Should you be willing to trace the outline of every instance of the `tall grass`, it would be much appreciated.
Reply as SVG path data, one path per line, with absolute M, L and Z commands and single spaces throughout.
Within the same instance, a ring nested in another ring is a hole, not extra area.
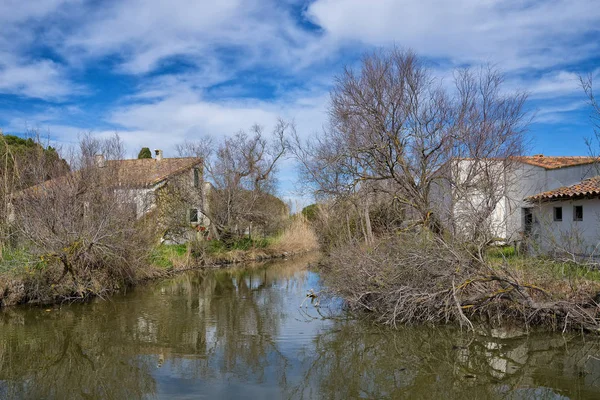
M 316 234 L 304 216 L 299 215 L 294 216 L 289 226 L 283 231 L 281 235 L 274 239 L 272 243 L 269 247 L 275 251 L 296 253 L 296 252 L 315 250 L 319 247 Z

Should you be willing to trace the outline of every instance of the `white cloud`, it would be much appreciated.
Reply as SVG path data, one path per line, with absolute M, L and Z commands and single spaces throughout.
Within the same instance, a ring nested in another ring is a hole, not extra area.
M 97 57 L 116 55 L 122 58 L 121 70 L 128 73 L 147 73 L 169 58 L 180 56 L 200 66 L 209 58 L 237 59 L 228 67 L 237 68 L 253 65 L 284 62 L 295 67 L 306 62 L 301 56 L 305 47 L 313 56 L 318 52 L 315 48 L 316 37 L 300 28 L 286 8 L 273 1 L 243 0 L 206 1 L 188 0 L 174 0 L 167 2 L 160 0 L 131 0 L 114 2 L 109 7 L 90 10 L 90 22 L 77 28 L 74 34 L 69 36 L 60 48 L 66 58 Z
M 240 99 L 217 101 L 204 99 L 198 92 L 190 90 L 185 82 L 161 79 L 161 83 L 169 82 L 163 87 L 151 85 L 149 89 L 136 94 L 133 98 L 145 100 L 151 98 L 152 102 L 139 102 L 116 108 L 108 118 L 109 122 L 121 127 L 120 131 L 127 137 L 127 142 L 137 145 L 142 144 L 142 139 L 155 141 L 149 145 L 170 148 L 175 144 L 184 140 L 207 134 L 216 137 L 231 135 L 242 129 L 247 129 L 257 122 L 268 130 L 273 127 L 279 117 L 289 120 L 294 120 L 300 134 L 307 135 L 320 130 L 326 119 L 326 111 L 327 94 L 322 92 L 299 92 L 289 96 L 284 96 L 274 101 L 265 101 L 254 99 Z
M 7 93 L 34 98 L 59 100 L 64 98 L 69 95 L 80 93 L 84 90 L 82 86 L 74 84 L 69 80 L 63 67 L 49 60 L 30 61 L 17 59 L 5 53 L 0 59 L 0 93 Z
M 402 46 L 414 48 L 423 55 L 448 58 L 458 63 L 478 63 L 488 61 L 498 63 L 503 69 L 544 68 L 588 57 L 599 49 L 598 42 L 581 40 L 586 33 L 596 32 L 600 17 L 600 8 L 595 0 L 556 0 L 552 1 L 526 0 L 457 0 L 453 1 L 441 0 L 400 1 L 394 0 L 367 1 L 359 0 L 316 0 L 309 7 L 306 13 L 310 19 L 321 26 L 328 34 L 340 41 L 356 41 L 374 45 L 388 45 L 394 43 Z

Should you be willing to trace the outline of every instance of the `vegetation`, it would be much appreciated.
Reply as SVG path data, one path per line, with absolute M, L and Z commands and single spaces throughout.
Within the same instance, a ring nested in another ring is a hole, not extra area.
M 287 206 L 263 185 L 262 180 L 271 173 L 258 166 L 252 173 L 253 187 L 245 186 L 245 178 L 239 181 L 239 186 L 213 190 L 207 197 L 212 201 L 219 201 L 226 190 L 242 205 L 232 204 L 222 211 L 216 202 L 211 215 L 229 211 L 231 219 L 216 231 L 221 234 L 218 239 L 207 230 L 202 219 L 190 223 L 189 206 L 196 205 L 204 207 L 203 184 L 196 176 L 178 175 L 166 183 L 152 199 L 152 211 L 139 218 L 139 207 L 149 210 L 149 205 L 132 190 L 122 188 L 119 164 L 106 161 L 123 159 L 124 149 L 118 135 L 102 141 L 86 135 L 81 138 L 79 150 L 71 156 L 72 174 L 61 162 L 49 163 L 48 156 L 57 154 L 54 149 L 47 150 L 32 140 L 4 140 L 4 168 L 0 170 L 6 182 L 1 189 L 3 215 L 0 248 L 0 306 L 22 303 L 51 303 L 57 301 L 81 300 L 94 296 L 103 296 L 140 281 L 176 270 L 216 263 L 268 258 L 315 248 L 301 243 L 291 243 L 291 239 L 300 240 L 303 233 L 293 231 L 307 229 L 306 223 L 291 222 Z M 27 186 L 23 186 L 21 168 L 29 168 L 34 172 Z M 258 156 L 251 163 L 261 164 L 265 155 Z M 168 243 L 182 243 L 186 244 L 158 245 L 159 239 Z M 271 160 L 268 168 L 273 171 L 276 160 Z M 255 140 L 251 146 L 261 146 Z
M 5 305 L 24 302 L 35 303 L 46 303 L 58 300 L 83 299 L 93 296 L 102 296 L 144 278 L 148 272 L 145 268 L 147 255 L 155 236 L 152 226 L 144 220 L 137 220 L 130 206 L 132 199 L 127 198 L 129 193 L 113 189 L 118 181 L 116 169 L 107 166 L 99 168 L 93 155 L 102 153 L 109 159 L 123 158 L 123 147 L 118 136 L 105 140 L 97 140 L 88 135 L 81 138 L 79 151 L 72 162 L 75 172 L 62 175 L 52 181 L 47 179 L 45 158 L 29 157 L 27 166 L 35 165 L 40 173 L 34 176 L 31 186 L 17 191 L 15 187 L 5 189 L 4 196 L 10 213 L 6 231 L 8 235 L 4 244 L 0 263 L 7 272 L 0 277 L 0 304 Z
M 150 159 L 152 158 L 152 154 L 149 148 L 147 147 L 143 147 L 138 154 L 138 159 Z
M 349 68 L 336 78 L 329 109 L 330 123 L 322 135 L 306 142 L 294 135 L 292 150 L 302 169 L 305 184 L 316 193 L 319 202 L 312 223 L 328 256 L 322 264 L 325 280 L 332 293 L 345 299 L 349 308 L 370 313 L 377 321 L 389 325 L 420 323 L 455 323 L 473 330 L 476 323 L 498 324 L 545 325 L 557 330 L 575 329 L 600 330 L 600 315 L 596 300 L 600 287 L 595 272 L 547 260 L 520 257 L 491 247 L 498 237 L 491 216 L 511 183 L 515 163 L 525 147 L 529 117 L 524 107 L 526 94 L 504 90 L 502 75 L 491 68 L 455 71 L 455 89 L 447 90 L 414 53 L 393 49 L 366 55 L 359 70 Z
M 191 242 L 187 244 L 162 244 L 153 250 L 150 260 L 153 265 L 166 270 L 183 269 L 195 266 L 258 260 L 286 256 L 318 249 L 317 237 L 312 228 L 302 216 L 295 216 L 282 222 L 285 226 L 282 231 L 273 236 L 263 237 L 253 237 L 246 236 L 236 239 L 232 239 L 227 241 L 214 239 Z
M 254 125 L 249 132 L 241 131 L 231 138 L 226 138 L 220 142 L 215 142 L 208 136 L 199 141 L 182 143 L 177 149 L 180 156 L 194 156 L 203 159 L 207 180 L 211 183 L 208 205 L 201 211 L 211 222 L 211 234 L 214 239 L 227 241 L 240 239 L 247 231 L 252 235 L 259 234 L 270 236 L 281 230 L 280 222 L 290 213 L 286 205 L 275 196 L 277 165 L 289 149 L 284 135 L 289 131 L 293 131 L 294 126 L 280 119 L 270 137 L 265 134 L 262 127 Z

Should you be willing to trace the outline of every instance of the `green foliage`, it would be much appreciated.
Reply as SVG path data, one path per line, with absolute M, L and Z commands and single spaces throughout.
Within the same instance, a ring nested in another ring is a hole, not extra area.
M 150 255 L 150 263 L 155 266 L 165 269 L 170 269 L 174 267 L 173 260 L 183 257 L 187 252 L 187 248 L 185 244 L 172 245 L 168 245 L 162 244 L 162 245 L 155 247 L 152 251 Z
M 149 148 L 147 147 L 143 147 L 140 151 L 137 158 L 140 159 L 150 159 L 152 158 L 152 154 Z
M 316 204 L 312 204 L 308 206 L 307 206 L 302 209 L 302 214 L 308 221 L 312 222 L 317 219 L 318 213 L 318 207 L 320 207 Z
M 517 254 L 514 246 L 501 246 L 497 247 L 493 247 L 488 250 L 488 256 L 492 259 L 504 259 L 513 258 L 517 256 Z
M 47 176 L 41 177 L 46 180 L 67 173 L 70 169 L 68 163 L 60 157 L 56 149 L 51 146 L 44 147 L 37 141 L 31 138 L 26 139 L 12 135 L 5 135 L 0 132 L 0 157 L 4 157 L 8 152 L 7 162 L 8 171 L 4 162 L 0 167 L 0 174 L 12 174 L 16 172 L 18 179 L 18 188 L 25 188 L 38 183 L 39 177 L 34 175 L 33 169 L 38 169 L 41 164 Z
M 42 269 L 46 267 L 47 263 L 45 260 L 37 258 L 25 249 L 21 248 L 13 248 L 8 246 L 2 249 L 2 256 L 0 259 L 0 274 L 12 272 L 24 272 L 31 271 L 35 269 Z
M 254 239 L 248 237 L 245 237 L 235 240 L 222 241 L 214 240 L 207 241 L 206 247 L 207 253 L 212 254 L 216 254 L 234 250 L 238 250 L 247 251 L 253 249 L 259 249 L 266 248 L 270 243 L 270 239 L 266 238 Z
M 559 281 L 565 280 L 572 281 L 587 281 L 600 282 L 600 271 L 594 267 L 584 265 L 566 261 L 561 261 L 544 257 L 533 257 L 525 255 L 521 255 L 516 252 L 514 246 L 503 246 L 488 248 L 487 255 L 491 265 L 495 267 L 507 265 L 517 271 L 523 271 L 530 275 L 543 276 L 552 281 L 554 280 Z

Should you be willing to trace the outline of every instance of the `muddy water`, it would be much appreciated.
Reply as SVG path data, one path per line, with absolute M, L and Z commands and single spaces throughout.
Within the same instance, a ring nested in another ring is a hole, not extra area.
M 502 331 L 488 337 L 467 335 L 455 329 L 414 327 L 393 331 L 375 328 L 368 323 L 346 319 L 338 304 L 326 302 L 320 306 L 299 307 L 309 289 L 319 290 L 319 276 L 306 268 L 307 258 L 260 266 L 185 273 L 169 280 L 144 286 L 109 300 L 49 308 L 17 308 L 0 312 L 0 399 L 122 399 L 153 398 L 178 399 L 205 398 L 242 399 L 463 398 L 559 399 L 600 398 L 600 341 L 574 335 L 540 334 L 512 338 Z

